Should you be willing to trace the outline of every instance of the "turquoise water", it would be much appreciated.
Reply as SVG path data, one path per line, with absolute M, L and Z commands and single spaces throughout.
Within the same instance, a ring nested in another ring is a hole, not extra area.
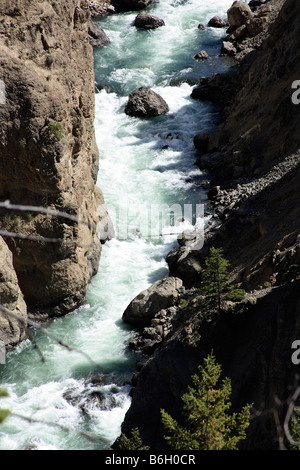
M 136 12 L 110 16 L 99 21 L 112 41 L 103 49 L 95 50 L 95 82 L 108 88 L 95 95 L 96 108 L 95 129 L 101 159 L 97 184 L 102 190 L 116 230 L 116 238 L 106 243 L 103 248 L 99 272 L 91 282 L 85 305 L 63 318 L 55 319 L 47 328 L 65 342 L 85 352 L 100 366 L 100 370 L 77 352 L 69 352 L 41 333 L 34 334 L 45 359 L 44 363 L 28 339 L 7 355 L 7 364 L 0 366 L 1 382 L 9 389 L 10 397 L 5 400 L 5 406 L 17 414 L 32 418 L 35 422 L 29 422 L 16 416 L 9 418 L 0 428 L 0 449 L 106 449 L 119 435 L 121 423 L 130 404 L 130 379 L 135 367 L 135 357 L 127 351 L 126 344 L 134 332 L 121 321 L 123 311 L 134 296 L 155 281 L 169 274 L 164 256 L 176 245 L 176 234 L 192 224 L 200 226 L 206 222 L 202 219 L 180 222 L 174 227 L 167 223 L 162 226 L 154 211 L 164 205 L 204 204 L 207 198 L 199 185 L 205 178 L 193 164 L 196 158 L 193 142 L 194 134 L 213 128 L 217 118 L 217 111 L 210 104 L 192 100 L 190 95 L 194 81 L 213 72 L 225 70 L 229 65 L 224 58 L 219 57 L 220 41 L 226 31 L 208 28 L 201 32 L 197 27 L 200 22 L 205 24 L 215 14 L 225 15 L 233 0 L 191 1 L 162 0 L 150 8 L 149 12 L 164 19 L 166 26 L 153 31 L 138 31 L 132 25 Z M 149 86 L 167 100 L 170 110 L 167 115 L 150 120 L 143 120 L 126 116 L 124 110 L 128 94 L 139 86 Z M 203 48 L 210 54 L 209 60 L 197 62 L 192 58 Z M 82 433 L 87 432 L 96 437 L 95 442 Z

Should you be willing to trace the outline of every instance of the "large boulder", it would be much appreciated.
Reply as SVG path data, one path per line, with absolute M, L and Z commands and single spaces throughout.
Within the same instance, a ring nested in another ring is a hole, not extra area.
M 183 285 L 182 280 L 176 277 L 168 277 L 156 282 L 136 296 L 130 303 L 124 312 L 122 318 L 124 322 L 139 325 L 148 325 L 150 322 L 158 312 L 173 305 L 176 300 Z
M 146 29 L 155 29 L 159 27 L 164 26 L 165 24 L 164 20 L 157 17 L 153 15 L 151 15 L 145 12 L 140 12 L 135 19 L 134 24 L 137 28 Z
M 241 1 L 235 1 L 232 6 L 231 6 L 227 12 L 228 20 L 230 29 L 234 29 L 239 27 L 245 24 L 248 20 L 253 18 L 253 13 L 249 6 L 245 3 Z
M 149 88 L 145 87 L 140 87 L 132 92 L 129 96 L 128 102 L 125 108 L 125 113 L 130 116 L 141 117 L 153 117 L 162 115 L 167 113 L 169 110 L 168 104 L 166 102 L 161 96 Z

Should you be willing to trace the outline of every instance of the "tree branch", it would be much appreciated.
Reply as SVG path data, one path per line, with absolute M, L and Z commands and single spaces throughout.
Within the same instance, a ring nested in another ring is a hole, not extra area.
M 1 311 L 8 316 L 17 320 L 24 325 L 26 329 L 27 325 L 41 332 L 56 342 L 61 346 L 65 348 L 69 351 L 77 352 L 85 357 L 90 363 L 92 366 L 97 368 L 103 372 L 103 368 L 92 360 L 92 358 L 86 353 L 76 348 L 70 346 L 55 335 L 45 328 L 40 324 L 30 319 L 26 319 L 8 309 L 0 303 L 0 311 Z

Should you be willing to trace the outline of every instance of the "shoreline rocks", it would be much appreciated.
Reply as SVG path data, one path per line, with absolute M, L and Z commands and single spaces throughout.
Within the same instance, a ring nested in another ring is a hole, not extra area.
M 115 7 L 111 4 L 110 0 L 88 0 L 88 5 L 91 15 L 92 18 L 96 18 L 111 14 L 116 13 Z
M 95 22 L 91 20 L 88 23 L 88 27 L 89 41 L 93 48 L 94 47 L 98 47 L 96 48 L 102 47 L 110 43 L 110 39 L 105 32 L 102 27 L 101 27 Z
M 133 299 L 125 310 L 123 314 L 122 318 L 125 323 L 130 323 L 136 325 L 142 325 L 144 326 L 148 324 L 160 310 L 165 309 L 173 305 L 179 294 L 182 290 L 183 284 L 181 279 L 174 277 L 170 277 L 157 281 L 147 289 L 144 290 Z
M 208 25 L 208 26 L 216 28 L 225 28 L 227 26 L 227 22 L 220 17 L 216 15 L 209 20 Z
M 247 402 L 254 404 L 256 410 L 263 411 L 251 423 L 247 436 L 240 448 L 249 450 L 278 449 L 276 427 L 273 421 L 274 398 L 279 398 L 281 405 L 278 416 L 281 424 L 285 420 L 287 399 L 296 385 L 297 366 L 291 362 L 291 344 L 294 339 L 299 337 L 299 277 L 287 282 L 290 266 L 299 265 L 300 255 L 299 222 L 300 218 L 299 197 L 300 160 L 299 155 L 299 107 L 291 105 L 291 77 L 298 78 L 300 25 L 299 20 L 299 3 L 295 0 L 271 0 L 256 10 L 258 16 L 267 13 L 264 29 L 253 39 L 248 29 L 254 18 L 234 30 L 237 66 L 229 73 L 202 80 L 197 92 L 199 98 L 217 102 L 223 106 L 218 130 L 209 135 L 195 136 L 194 144 L 198 146 L 203 170 L 214 170 L 212 186 L 209 195 L 214 209 L 221 214 L 222 222 L 216 216 L 215 224 L 207 229 L 204 248 L 191 254 L 183 243 L 169 255 L 170 275 L 182 279 L 189 269 L 190 281 L 195 284 L 210 246 L 224 248 L 224 257 L 230 261 L 230 280 L 249 291 L 241 309 L 233 314 L 229 311 L 217 318 L 207 318 L 201 310 L 201 299 L 191 299 L 181 312 L 181 320 L 174 331 L 165 336 L 152 323 L 144 331 L 144 344 L 141 338 L 134 339 L 132 346 L 152 355 L 141 364 L 133 382 L 132 402 L 122 425 L 122 432 L 129 436 L 131 428 L 138 427 L 144 444 L 153 450 L 166 448 L 160 413 L 162 407 L 177 420 L 181 417 L 181 398 L 203 358 L 213 350 L 222 367 L 224 375 L 231 377 L 233 386 L 232 407 L 235 412 Z

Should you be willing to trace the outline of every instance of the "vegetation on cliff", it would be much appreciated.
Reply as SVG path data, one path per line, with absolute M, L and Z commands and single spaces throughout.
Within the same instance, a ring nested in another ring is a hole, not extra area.
M 229 378 L 225 378 L 220 386 L 218 384 L 221 373 L 221 366 L 217 364 L 214 356 L 211 353 L 204 361 L 204 366 L 199 366 L 199 375 L 196 374 L 192 377 L 193 381 L 193 387 L 189 386 L 188 390 L 182 397 L 184 404 L 184 413 L 186 420 L 186 427 L 181 425 L 168 414 L 165 410 L 161 410 L 162 420 L 166 433 L 165 438 L 170 445 L 172 449 L 197 450 L 235 450 L 239 441 L 245 439 L 246 435 L 245 432 L 249 425 L 249 420 L 251 405 L 246 405 L 240 413 L 229 414 L 230 406 L 231 382 Z

